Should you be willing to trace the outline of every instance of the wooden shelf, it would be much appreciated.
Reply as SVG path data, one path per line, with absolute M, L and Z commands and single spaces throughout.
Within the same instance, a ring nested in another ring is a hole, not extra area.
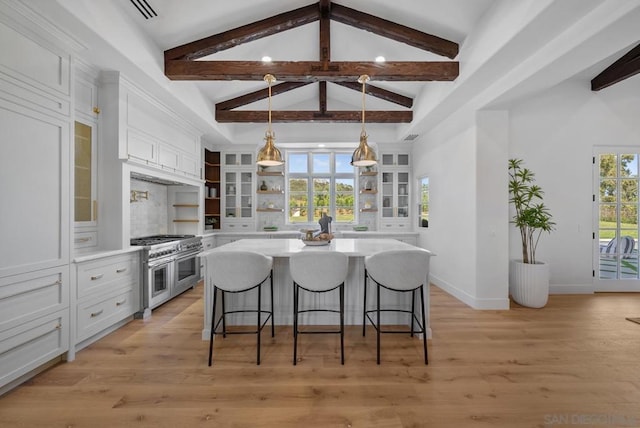
M 174 219 L 173 222 L 180 223 L 197 223 L 200 221 L 196 219 Z
M 205 161 L 204 164 L 207 166 L 219 167 L 222 166 L 218 163 L 213 163 Z
M 173 207 L 179 207 L 194 208 L 198 208 L 199 206 L 199 204 L 173 204 Z
M 284 172 L 280 171 L 275 171 L 271 172 L 267 171 L 258 171 L 255 173 L 259 176 L 284 176 Z
M 259 212 L 284 212 L 284 209 L 282 208 L 257 208 L 256 211 Z
M 366 172 L 362 172 L 358 175 L 363 176 L 377 176 L 378 174 L 378 172 L 376 171 L 370 171 L 368 172 L 364 171 Z
M 279 190 L 259 190 L 255 193 L 262 194 L 284 194 L 284 192 L 283 190 L 277 191 Z
M 378 193 L 377 190 L 360 190 L 359 194 L 376 194 Z
M 368 209 L 360 209 L 360 212 L 376 212 L 379 210 L 376 208 L 372 208 Z

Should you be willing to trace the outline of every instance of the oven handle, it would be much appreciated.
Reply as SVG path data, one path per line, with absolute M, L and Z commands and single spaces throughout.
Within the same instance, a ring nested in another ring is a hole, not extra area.
M 159 266 L 165 265 L 173 263 L 176 259 L 175 257 L 172 257 L 168 258 L 164 258 L 160 260 L 156 260 L 149 262 L 148 260 L 147 265 L 147 267 L 151 269 L 151 268 L 155 268 Z
M 203 251 L 200 250 L 196 250 L 198 251 L 195 251 L 187 253 L 178 254 L 175 259 L 177 261 L 181 261 L 187 258 L 190 258 L 197 255 Z

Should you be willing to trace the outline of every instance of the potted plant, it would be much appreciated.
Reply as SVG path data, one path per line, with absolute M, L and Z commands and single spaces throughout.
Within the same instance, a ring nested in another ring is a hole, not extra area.
M 511 222 L 519 229 L 522 249 L 522 260 L 511 260 L 510 273 L 510 286 L 513 300 L 524 306 L 538 308 L 542 307 L 547 303 L 549 291 L 549 265 L 536 259 L 536 249 L 540 238 L 543 232 L 550 233 L 554 228 L 555 224 L 549 211 L 542 201 L 544 193 L 540 187 L 535 184 L 535 176 L 532 171 L 522 166 L 523 161 L 519 159 L 509 159 L 509 183 L 510 203 L 515 207 L 515 214 Z

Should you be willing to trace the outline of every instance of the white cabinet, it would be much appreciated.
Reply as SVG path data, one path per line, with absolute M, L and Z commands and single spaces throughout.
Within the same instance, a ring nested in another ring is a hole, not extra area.
M 98 104 L 98 96 L 97 73 L 93 75 L 86 67 L 78 65 L 74 87 L 74 180 L 73 192 L 74 204 L 74 250 L 79 251 L 92 250 L 98 246 L 97 220 L 98 200 L 98 147 L 98 115 L 100 111 Z
M 88 261 L 76 263 L 76 270 L 77 286 L 76 328 L 74 342 L 78 350 L 101 337 L 103 332 L 108 332 L 111 327 L 130 318 L 139 310 L 140 302 L 141 285 L 139 267 L 139 252 L 133 252 L 125 254 L 115 255 Z
M 409 160 L 409 155 L 405 153 L 383 153 L 381 157 L 380 174 L 381 178 L 380 195 L 380 230 L 401 229 L 409 229 L 411 224 L 410 221 L 411 211 L 410 207 L 411 195 L 411 179 Z
M 253 207 L 255 186 L 254 181 L 254 174 L 253 153 L 239 153 L 229 152 L 223 154 L 222 174 L 223 180 L 222 186 L 224 190 L 222 216 L 223 214 L 222 229 L 231 230 L 254 230 L 254 224 Z
M 162 103 L 127 80 L 118 71 L 103 71 L 101 75 L 101 98 L 105 99 L 103 113 L 109 117 L 108 122 L 112 130 L 109 134 L 109 142 L 118 146 L 118 156 L 121 158 L 188 179 L 200 179 L 201 150 L 200 133 L 187 121 Z
M 69 274 L 67 265 L 0 279 L 0 387 L 17 379 L 67 351 L 69 347 Z

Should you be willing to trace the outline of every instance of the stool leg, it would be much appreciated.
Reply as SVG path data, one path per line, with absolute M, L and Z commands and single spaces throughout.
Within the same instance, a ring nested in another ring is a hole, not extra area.
M 297 347 L 298 325 L 298 295 L 299 291 L 298 286 L 294 281 L 293 298 L 294 296 L 294 313 L 293 326 L 294 342 L 293 365 L 297 365 Z
M 260 329 L 261 323 L 261 292 L 262 284 L 258 285 L 258 296 L 257 319 L 257 332 L 256 330 L 257 338 L 257 365 L 260 365 L 260 356 L 261 334 L 261 327 Z
M 225 295 L 225 291 L 221 289 L 221 294 L 222 314 L 222 320 L 223 334 L 223 338 L 226 338 L 226 314 Z
M 367 303 L 367 298 L 366 300 L 367 294 L 367 271 L 365 268 L 364 281 L 364 290 L 363 295 L 364 293 L 363 314 L 363 337 L 365 337 L 366 323 Z
M 379 366 L 380 362 L 380 338 L 381 334 L 380 329 L 380 286 L 381 285 L 377 284 L 377 318 L 376 322 L 377 326 L 377 363 Z
M 411 325 L 411 337 L 415 336 L 414 335 L 414 326 L 415 306 L 415 288 L 411 293 L 412 304 L 411 305 L 411 321 L 410 319 Z
M 211 323 L 210 336 L 209 350 L 209 354 L 208 365 L 211 366 L 212 364 L 213 341 L 214 337 L 215 320 L 216 308 L 217 287 L 213 286 L 213 303 Z
M 340 298 L 340 335 L 341 357 L 341 364 L 344 365 L 344 282 L 339 286 Z
M 426 320 L 425 312 L 424 295 L 424 284 L 420 288 L 420 292 L 422 319 L 423 340 L 424 352 L 425 365 L 428 365 L 427 343 Z
M 273 269 L 270 274 L 271 302 L 271 327 L 272 337 L 276 336 L 275 335 L 274 311 L 274 304 L 273 279 Z

